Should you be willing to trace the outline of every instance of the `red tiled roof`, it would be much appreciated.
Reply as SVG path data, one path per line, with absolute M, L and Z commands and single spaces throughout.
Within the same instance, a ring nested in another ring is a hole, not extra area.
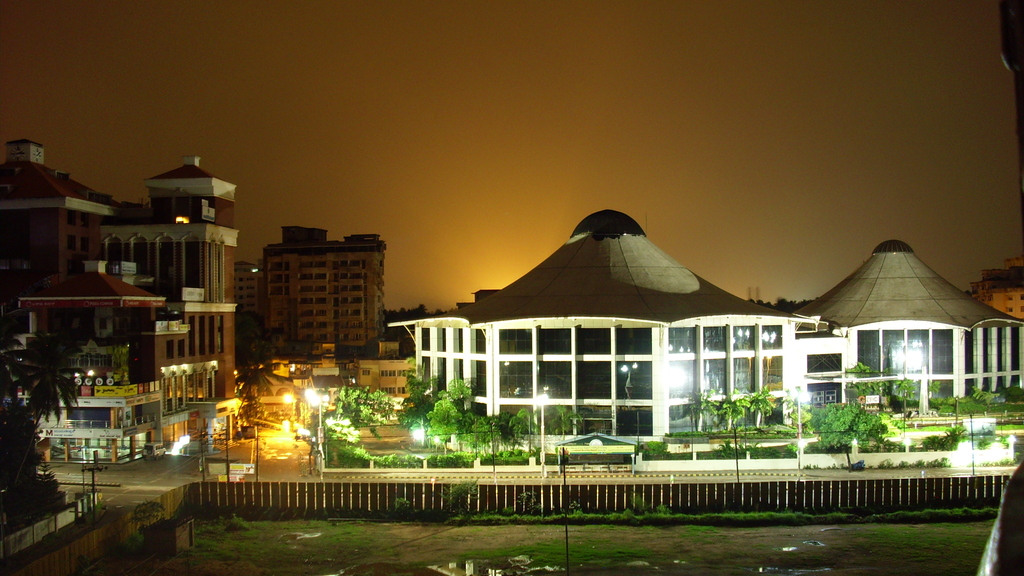
M 161 298 L 153 294 L 135 286 L 126 283 L 114 277 L 98 272 L 88 272 L 69 279 L 57 285 L 34 294 L 32 298 L 45 298 L 49 299 L 62 298 Z
M 8 168 L 19 169 L 17 174 L 13 176 L 0 175 L 0 185 L 11 185 L 14 189 L 8 194 L 0 195 L 0 199 L 18 199 L 67 197 L 88 200 L 87 196 L 80 191 L 88 191 L 92 189 L 73 180 L 63 180 L 56 177 L 43 165 L 27 161 L 5 162 L 1 168 Z
M 147 179 L 149 180 L 168 179 L 182 179 L 205 178 L 216 178 L 216 177 L 198 166 L 192 165 L 184 165 L 169 171 Z

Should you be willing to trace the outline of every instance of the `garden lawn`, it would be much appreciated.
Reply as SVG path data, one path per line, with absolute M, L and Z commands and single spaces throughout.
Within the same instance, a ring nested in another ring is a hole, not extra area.
M 568 527 L 572 575 L 651 573 L 717 575 L 749 574 L 767 568 L 786 570 L 829 570 L 830 575 L 971 575 L 975 573 L 993 522 L 948 524 L 808 526 L 793 527 L 721 528 L 704 526 L 630 527 L 596 525 Z M 474 559 L 477 574 L 486 573 L 485 568 L 509 568 L 511 559 L 529 557 L 529 567 L 552 566 L 564 573 L 565 535 L 563 526 L 452 526 L 437 524 L 292 521 L 288 522 L 203 522 L 197 528 L 197 547 L 175 559 L 123 554 L 106 559 L 88 572 L 97 576 L 121 574 L 130 569 L 132 574 L 218 576 L 378 575 L 383 576 L 437 574 L 424 567 Z

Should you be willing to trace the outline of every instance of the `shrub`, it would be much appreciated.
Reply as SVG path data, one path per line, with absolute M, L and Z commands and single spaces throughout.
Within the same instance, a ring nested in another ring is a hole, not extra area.
M 356 446 L 340 446 L 336 447 L 332 446 L 327 455 L 328 467 L 349 468 L 369 468 L 369 464 L 372 458 L 370 454 L 363 448 Z
M 454 484 L 448 484 L 444 486 L 443 493 L 446 504 L 446 509 L 456 513 L 464 513 L 473 510 L 478 497 L 478 486 L 476 482 L 471 481 Z
M 955 450 L 963 440 L 967 430 L 962 426 L 953 426 L 947 430 L 945 436 L 929 436 L 922 441 L 922 445 L 926 450 L 933 451 L 950 451 Z
M 530 455 L 526 451 L 519 449 L 515 450 L 507 450 L 498 452 L 493 456 L 494 463 L 492 464 L 492 455 L 488 453 L 480 455 L 481 465 L 492 466 L 490 465 L 528 465 Z
M 645 457 L 649 455 L 659 455 L 668 453 L 668 446 L 666 442 L 656 441 L 648 441 L 646 445 L 644 452 L 643 452 Z
M 476 458 L 474 454 L 462 452 L 457 453 L 433 455 L 427 458 L 428 467 L 435 468 L 472 468 Z
M 404 454 L 387 454 L 389 455 L 373 456 L 374 468 L 422 468 L 422 460 L 414 455 Z
M 522 492 L 517 496 L 517 502 L 525 514 L 540 514 L 541 510 L 538 493 L 530 490 Z
M 1016 387 L 1009 387 L 1002 390 L 1002 394 L 1006 401 L 1007 402 L 1024 402 L 1024 388 Z

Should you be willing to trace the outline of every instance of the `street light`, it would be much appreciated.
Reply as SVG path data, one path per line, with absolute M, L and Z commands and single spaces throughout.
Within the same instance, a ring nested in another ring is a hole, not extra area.
M 323 405 L 328 399 L 327 395 L 321 396 L 314 387 L 305 389 L 305 397 L 310 406 L 318 408 L 317 435 L 316 433 L 318 469 L 320 480 L 323 481 L 323 471 L 325 460 L 323 445 L 324 436 L 323 417 Z
M 542 478 L 546 478 L 546 446 L 545 442 L 546 438 L 545 433 L 545 428 L 544 407 L 549 399 L 547 393 L 536 396 L 536 404 L 541 407 L 541 416 L 540 420 L 541 428 L 541 450 L 540 450 Z
M 804 447 L 804 443 L 802 433 L 802 403 L 809 400 L 809 395 L 799 387 L 797 387 L 794 394 L 797 405 L 797 417 L 798 439 L 798 471 L 802 469 L 802 454 Z

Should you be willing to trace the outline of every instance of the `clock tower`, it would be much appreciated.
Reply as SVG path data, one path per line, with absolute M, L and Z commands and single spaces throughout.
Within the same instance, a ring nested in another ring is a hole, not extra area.
M 8 162 L 29 161 L 41 164 L 44 162 L 44 150 L 41 144 L 25 139 L 20 140 L 10 141 L 6 143 L 7 149 L 7 154 L 6 158 Z

